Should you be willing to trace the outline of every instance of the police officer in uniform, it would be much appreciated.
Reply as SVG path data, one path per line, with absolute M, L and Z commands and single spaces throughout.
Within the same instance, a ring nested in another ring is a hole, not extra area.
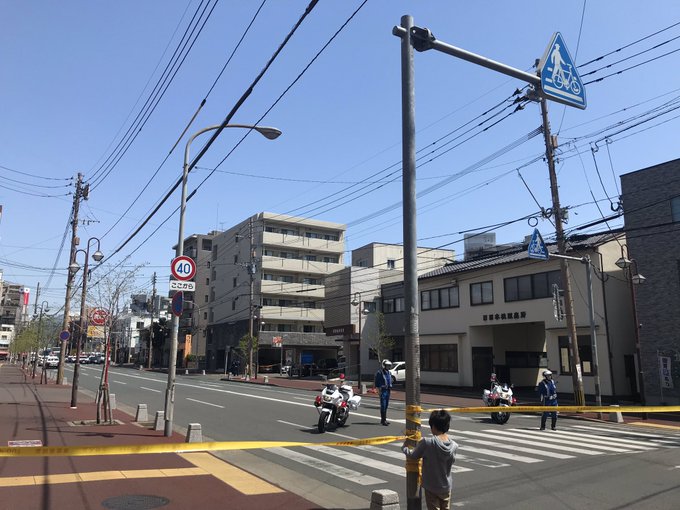
M 544 378 L 539 384 L 538 388 L 541 396 L 541 401 L 544 406 L 558 406 L 556 384 L 552 378 L 553 373 L 549 370 L 545 370 L 542 374 Z M 540 430 L 545 430 L 546 422 L 549 414 L 551 417 L 551 429 L 556 431 L 557 414 L 556 410 L 551 412 L 546 412 L 542 413 Z
M 392 367 L 392 363 L 386 358 L 382 363 L 382 367 L 376 374 L 374 384 L 375 389 L 379 392 L 380 398 L 381 424 L 385 426 L 389 425 L 386 419 L 386 415 L 392 386 L 392 377 L 389 371 Z

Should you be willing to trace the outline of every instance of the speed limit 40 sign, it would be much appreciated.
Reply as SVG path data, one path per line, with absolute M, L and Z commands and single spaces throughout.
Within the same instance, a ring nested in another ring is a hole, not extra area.
M 173 259 L 171 266 L 171 273 L 177 280 L 186 281 L 190 280 L 196 275 L 196 266 L 194 261 L 192 258 L 185 256 L 180 256 Z

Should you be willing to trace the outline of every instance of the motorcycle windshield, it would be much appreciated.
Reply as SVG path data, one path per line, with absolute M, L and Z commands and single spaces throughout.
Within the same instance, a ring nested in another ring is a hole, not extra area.
M 333 384 L 327 384 L 326 386 L 327 390 L 333 392 L 337 391 L 338 388 L 337 385 Z

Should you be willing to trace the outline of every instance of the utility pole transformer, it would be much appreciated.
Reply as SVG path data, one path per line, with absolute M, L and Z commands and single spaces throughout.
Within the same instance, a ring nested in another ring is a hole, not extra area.
M 73 280 L 75 273 L 70 270 L 70 266 L 75 262 L 75 257 L 77 248 L 79 241 L 77 234 L 79 208 L 80 198 L 87 194 L 82 191 L 83 175 L 78 172 L 74 196 L 72 210 L 72 235 L 69 262 L 69 269 L 67 272 L 66 294 L 64 308 L 64 315 L 62 323 L 62 331 L 69 330 L 70 303 L 72 290 Z M 66 348 L 66 340 L 61 340 L 60 347 L 60 362 L 58 367 L 56 384 L 63 385 Z M 79 337 L 76 341 L 80 341 Z M 79 363 L 78 359 L 75 363 Z

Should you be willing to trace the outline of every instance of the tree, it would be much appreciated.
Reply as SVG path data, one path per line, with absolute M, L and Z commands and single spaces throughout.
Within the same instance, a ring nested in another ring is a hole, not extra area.
M 258 350 L 258 340 L 256 337 L 246 334 L 240 339 L 238 349 L 241 355 L 245 360 L 246 356 L 248 360 L 247 371 L 247 375 L 253 377 L 253 352 Z
M 387 331 L 384 314 L 380 312 L 375 312 L 375 317 L 377 324 L 377 333 L 374 329 L 368 336 L 368 343 L 369 349 L 373 349 L 378 357 L 379 361 L 383 360 L 389 352 L 391 352 L 395 344 L 395 340 L 387 334 Z

